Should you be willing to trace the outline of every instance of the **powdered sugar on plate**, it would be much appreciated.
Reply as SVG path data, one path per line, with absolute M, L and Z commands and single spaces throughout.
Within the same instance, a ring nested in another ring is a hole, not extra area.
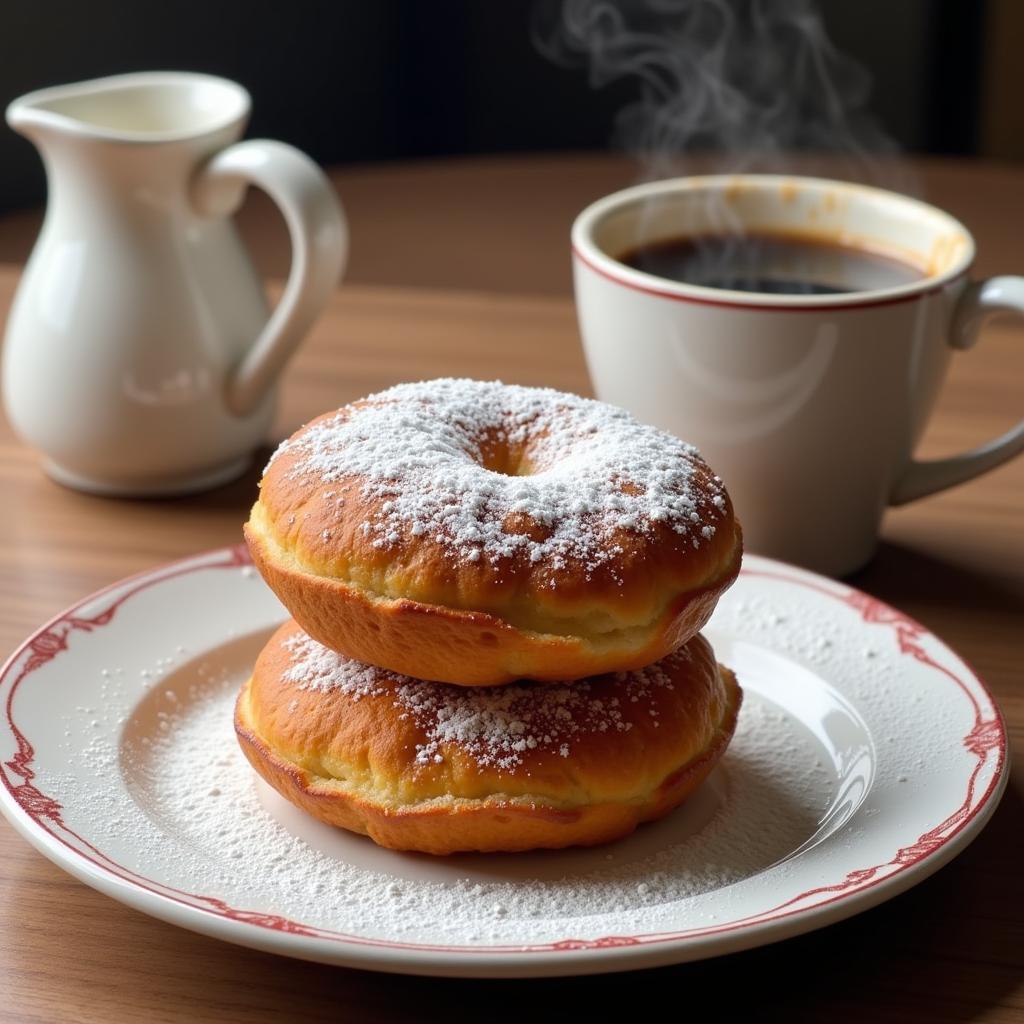
M 339 964 L 449 973 L 540 974 L 669 963 L 744 948 L 834 922 L 919 882 L 974 838 L 997 804 L 1008 774 L 999 712 L 984 686 L 942 641 L 900 614 L 838 583 L 753 556 L 706 628 L 719 660 L 735 669 L 746 694 L 736 738 L 709 780 L 679 810 L 609 846 L 547 853 L 442 858 L 397 854 L 311 819 L 257 780 L 238 748 L 231 726 L 232 701 L 265 641 L 286 614 L 261 581 L 239 564 L 238 551 L 224 549 L 155 571 L 87 599 L 26 642 L 0 677 L 8 730 L 0 730 L 3 811 L 56 863 L 139 910 L 223 939 Z
M 720 480 L 705 471 L 699 490 L 694 479 L 701 463 L 696 449 L 667 433 L 641 423 L 620 408 L 553 390 L 460 379 L 442 379 L 395 386 L 306 428 L 278 447 L 267 469 L 286 451 L 295 459 L 288 475 L 318 485 L 350 485 L 357 480 L 362 496 L 374 499 L 376 510 L 361 526 L 376 548 L 394 545 L 404 536 L 427 536 L 468 561 L 494 560 L 519 554 L 557 569 L 573 559 L 592 570 L 616 556 L 616 531 L 647 535 L 655 523 L 664 523 L 695 547 L 713 536 L 726 511 L 726 496 Z M 524 464 L 498 469 L 484 465 L 483 446 L 497 442 L 525 455 Z M 321 495 L 322 500 L 345 501 L 332 490 Z
M 664 820 L 640 828 L 633 836 L 602 848 L 518 854 L 436 858 L 385 851 L 366 839 L 321 824 L 290 805 L 258 779 L 240 751 L 232 728 L 232 707 L 248 654 L 235 665 L 206 660 L 160 682 L 125 724 L 120 745 L 116 729 L 98 728 L 87 744 L 80 771 L 57 781 L 55 788 L 67 801 L 96 808 L 93 829 L 98 845 L 146 850 L 146 870 L 170 884 L 250 910 L 280 915 L 310 925 L 363 936 L 432 943 L 505 945 L 660 928 L 678 924 L 680 900 L 691 906 L 694 923 L 715 919 L 729 899 L 730 887 L 785 859 L 813 836 L 837 793 L 830 758 L 804 726 L 749 687 L 735 738 L 718 769 L 689 802 Z M 124 787 L 111 787 L 105 781 L 119 772 Z

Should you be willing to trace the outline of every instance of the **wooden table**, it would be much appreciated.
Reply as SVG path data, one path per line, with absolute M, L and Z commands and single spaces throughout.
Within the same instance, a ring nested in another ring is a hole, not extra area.
M 1016 777 L 988 828 L 963 855 L 931 879 L 881 907 L 818 933 L 731 957 L 643 973 L 568 980 L 471 982 L 394 977 L 301 963 L 219 943 L 148 918 L 81 885 L 42 858 L 0 821 L 0 1021 L 236 1021 L 374 1019 L 496 1020 L 572 1013 L 572 1019 L 604 1020 L 616 994 L 635 1001 L 635 1014 L 651 1013 L 663 999 L 679 1014 L 717 1007 L 729 1020 L 1024 1021 L 1024 788 Z M 274 435 L 282 436 L 313 414 L 399 380 L 457 373 L 588 391 L 569 293 L 566 235 L 573 212 L 597 195 L 630 182 L 633 168 L 612 158 L 572 157 L 470 161 L 337 173 L 354 225 L 353 273 L 288 373 Z M 1022 459 L 971 484 L 888 515 L 879 557 L 851 582 L 908 611 L 971 661 L 1002 703 L 1016 756 L 1024 755 L 1024 463 Z M 79 597 L 119 577 L 201 549 L 235 542 L 255 490 L 257 472 L 207 495 L 171 501 L 125 502 L 83 496 L 58 487 L 39 473 L 35 457 L 0 423 L 0 652 L 6 654 L 34 627 Z M 1024 330 L 992 325 L 976 351 L 958 356 L 923 451 L 934 456 L 992 436 L 1024 413 Z M 961 216 L 980 238 L 980 272 L 1024 270 L 1024 243 L 1020 240 L 1024 170 L 966 164 L 920 164 L 928 196 Z M 257 201 L 246 212 L 246 227 L 268 269 L 280 268 L 279 229 Z M 19 250 L 31 217 L 0 224 L 0 252 Z M 0 266 L 0 310 L 8 307 L 19 269 Z

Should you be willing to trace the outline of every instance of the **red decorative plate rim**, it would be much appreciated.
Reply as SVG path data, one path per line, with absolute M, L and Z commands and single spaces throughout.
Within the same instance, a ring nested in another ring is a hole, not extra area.
M 252 566 L 245 544 L 208 551 L 138 573 L 98 590 L 50 620 L 25 640 L 0 669 L 0 693 L 9 685 L 0 727 L 14 736 L 18 753 L 0 765 L 1 809 L 14 825 L 48 857 L 48 840 L 59 842 L 79 860 L 82 881 L 103 877 L 153 898 L 149 908 L 158 916 L 161 901 L 247 928 L 365 948 L 428 954 L 442 953 L 479 957 L 550 953 L 584 953 L 671 944 L 679 946 L 744 930 L 758 932 L 801 915 L 808 925 L 787 931 L 788 935 L 816 927 L 821 912 L 838 903 L 859 897 L 850 914 L 882 901 L 884 894 L 872 899 L 868 891 L 891 885 L 893 895 L 945 864 L 958 850 L 949 845 L 975 821 L 980 832 L 979 814 L 992 811 L 1006 781 L 1008 749 L 1006 725 L 993 695 L 975 671 L 957 654 L 966 671 L 966 679 L 933 659 L 919 642 L 934 635 L 918 622 L 885 603 L 847 585 L 768 559 L 749 555 L 740 575 L 769 578 L 812 590 L 859 613 L 864 622 L 894 629 L 900 654 L 928 667 L 954 683 L 971 704 L 975 721 L 961 742 L 976 759 L 962 804 L 944 820 L 886 862 L 849 872 L 840 882 L 809 889 L 765 911 L 723 924 L 671 931 L 515 945 L 449 945 L 377 939 L 310 926 L 279 916 L 233 907 L 218 898 L 180 890 L 135 872 L 110 858 L 63 822 L 60 803 L 33 786 L 35 749 L 13 720 L 13 700 L 18 688 L 30 674 L 67 650 L 67 636 L 76 629 L 89 632 L 107 625 L 125 602 L 153 585 L 190 573 Z M 99 615 L 81 616 L 81 610 L 114 591 L 119 594 Z M 980 796 L 976 790 L 978 776 L 994 754 L 996 761 L 990 781 Z M 976 687 L 990 705 L 987 709 L 971 687 Z M 67 869 L 70 865 L 52 857 L 58 865 Z

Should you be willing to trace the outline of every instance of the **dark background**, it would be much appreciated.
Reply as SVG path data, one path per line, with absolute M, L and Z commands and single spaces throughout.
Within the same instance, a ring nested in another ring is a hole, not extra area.
M 536 0 L 215 0 L 157 3 L 152 0 L 101 0 L 42 2 L 5 0 L 3 35 L 0 39 L 0 101 L 4 103 L 30 89 L 120 72 L 147 69 L 181 69 L 218 73 L 243 83 L 254 96 L 254 114 L 248 135 L 283 138 L 326 164 L 369 162 L 469 153 L 598 149 L 608 146 L 615 112 L 637 95 L 636 85 L 622 81 L 597 91 L 589 86 L 585 69 L 560 67 L 538 53 L 530 34 L 538 16 Z M 994 45 L 993 8 L 1016 0 L 821 0 L 826 26 L 837 47 L 870 68 L 875 84 L 870 105 L 889 133 L 909 152 L 973 154 L 983 150 L 986 51 Z M 0 127 L 0 211 L 40 204 L 45 194 L 42 167 L 30 144 Z

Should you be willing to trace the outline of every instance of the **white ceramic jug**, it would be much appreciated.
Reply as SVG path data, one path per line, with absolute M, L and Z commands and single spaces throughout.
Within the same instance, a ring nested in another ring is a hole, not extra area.
M 50 193 L 44 226 L 23 277 L 8 322 L 3 362 L 3 395 L 10 421 L 24 439 L 44 453 L 46 470 L 61 483 L 93 492 L 132 495 L 184 493 L 211 487 L 241 473 L 266 435 L 273 411 L 275 385 L 282 368 L 327 301 L 340 276 L 347 251 L 347 226 L 333 189 L 319 168 L 301 152 L 278 141 L 239 141 L 250 111 L 250 95 L 234 82 L 192 73 L 139 73 L 42 90 L 13 101 L 6 111 L 9 125 L 36 143 L 45 163 Z M 281 300 L 271 315 L 259 280 L 230 219 L 251 183 L 265 190 L 283 210 L 293 249 L 290 275 Z

